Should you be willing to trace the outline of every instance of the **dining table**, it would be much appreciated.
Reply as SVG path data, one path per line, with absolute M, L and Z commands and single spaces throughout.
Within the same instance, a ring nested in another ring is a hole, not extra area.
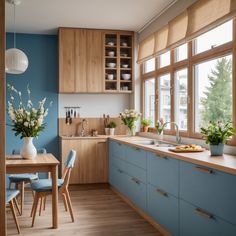
M 37 154 L 36 158 L 30 159 L 24 159 L 19 155 L 7 155 L 6 158 L 6 173 L 9 174 L 33 173 L 41 172 L 45 172 L 50 173 L 50 176 L 52 180 L 52 228 L 57 229 L 58 227 L 58 188 L 57 184 L 58 174 L 58 166 L 60 163 L 53 154 L 49 153 L 45 154 Z

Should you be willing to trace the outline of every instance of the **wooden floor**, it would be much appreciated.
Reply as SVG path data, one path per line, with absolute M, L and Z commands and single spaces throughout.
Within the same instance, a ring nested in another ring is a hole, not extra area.
M 51 236 L 55 235 L 62 236 L 72 236 L 76 235 L 81 236 L 147 236 L 161 236 L 161 234 L 151 225 L 142 218 L 131 208 L 107 187 L 94 187 L 89 189 L 81 188 L 70 191 L 75 218 L 75 223 L 71 223 L 71 219 L 69 213 L 65 212 L 62 200 L 63 199 L 59 198 L 59 229 L 56 230 L 50 229 L 51 223 L 51 209 L 50 205 L 51 199 L 48 199 L 46 210 L 40 217 L 37 215 L 34 229 L 31 226 L 31 218 L 29 217 L 32 203 L 32 196 L 30 192 L 26 192 L 25 206 L 24 215 L 18 217 L 21 230 L 21 235 L 30 236 L 40 235 L 41 236 Z M 7 216 L 7 220 L 8 235 L 18 235 L 15 227 L 11 213 L 8 211 Z

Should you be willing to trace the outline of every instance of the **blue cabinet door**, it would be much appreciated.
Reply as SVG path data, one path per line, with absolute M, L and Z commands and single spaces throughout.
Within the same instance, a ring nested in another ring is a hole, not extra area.
M 149 152 L 147 152 L 147 159 L 148 165 L 147 169 L 148 177 L 148 182 L 155 186 L 157 186 L 162 189 L 172 194 L 177 197 L 178 197 L 179 184 L 179 161 L 173 158 L 167 157 L 168 156 L 163 156 L 161 157 L 160 155 Z
M 147 174 L 146 170 L 145 170 L 141 168 L 131 164 L 127 162 L 125 164 L 125 172 L 130 176 L 134 177 L 138 179 L 142 182 L 146 184 L 147 180 Z
M 149 184 L 148 187 L 147 209 L 149 215 L 156 221 L 160 224 L 174 236 L 178 236 L 179 235 L 178 214 L 178 199 L 170 194 L 167 193 L 158 188 L 155 187 Z
M 142 150 L 142 149 L 129 146 L 127 146 L 126 149 L 126 161 L 139 167 L 145 169 L 147 168 L 147 164 L 146 151 Z
M 236 225 L 236 176 L 199 166 L 189 163 L 180 161 L 180 198 L 200 207 Z
M 212 216 L 210 213 L 196 207 L 184 201 L 180 201 L 180 235 L 183 236 L 235 236 L 236 234 L 236 226 L 224 221 L 216 216 Z
M 133 202 L 136 206 L 144 211 L 146 211 L 146 200 L 147 202 L 146 195 L 147 190 L 146 188 L 146 184 L 142 183 L 139 179 L 127 175 L 126 177 L 127 177 L 126 181 L 127 193 L 128 198 Z
M 113 156 L 124 160 L 125 158 L 125 151 L 126 145 L 122 144 L 121 143 L 110 140 L 109 143 L 109 156 L 113 155 L 111 156 Z

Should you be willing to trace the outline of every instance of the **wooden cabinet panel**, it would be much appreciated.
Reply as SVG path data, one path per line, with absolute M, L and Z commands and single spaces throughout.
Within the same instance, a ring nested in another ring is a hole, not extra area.
M 65 93 L 71 93 L 75 92 L 75 49 L 75 33 L 73 29 L 65 29 L 63 28 L 59 30 L 59 92 Z
M 87 52 L 86 48 L 87 42 L 87 30 L 83 29 L 76 29 L 75 32 L 75 92 L 87 92 L 87 83 L 86 79 L 87 73 Z
M 96 146 L 96 162 L 95 164 L 97 168 L 96 169 L 96 180 L 100 183 L 104 183 L 108 182 L 108 163 L 107 146 L 107 141 L 105 140 L 98 140 Z
M 102 92 L 103 90 L 103 48 L 102 35 L 102 31 L 98 30 L 87 30 L 87 86 L 88 92 Z

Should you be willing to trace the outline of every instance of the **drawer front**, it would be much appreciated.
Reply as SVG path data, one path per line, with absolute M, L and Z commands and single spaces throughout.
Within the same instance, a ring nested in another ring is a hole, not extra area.
M 126 164 L 125 171 L 129 176 L 134 177 L 138 179 L 144 183 L 148 182 L 147 181 L 147 174 L 146 170 L 145 170 L 141 168 L 131 164 L 127 162 L 126 161 L 125 166 Z
M 236 176 L 225 173 L 218 171 L 209 169 L 205 167 L 200 166 L 180 161 L 180 198 L 181 198 L 210 212 L 236 225 L 236 203 L 235 205 L 236 197 Z
M 135 165 L 141 168 L 145 169 L 147 168 L 146 155 L 146 151 L 142 150 L 143 149 L 127 146 L 126 151 L 126 160 L 130 163 Z
M 216 216 L 211 217 L 211 215 L 203 210 L 196 207 L 190 204 L 180 200 L 180 235 L 183 236 L 235 236 L 236 234 L 236 226 L 222 220 L 222 219 L 215 217 Z
M 109 161 L 109 165 L 110 167 L 113 166 L 123 171 L 124 172 L 125 172 L 127 167 L 126 166 L 126 162 L 120 159 L 113 156 L 110 156 Z
M 148 213 L 156 222 L 160 224 L 169 232 L 173 235 L 179 235 L 178 216 L 178 199 L 170 194 L 166 193 L 159 189 L 149 184 L 148 187 L 148 192 L 147 209 Z
M 179 161 L 173 158 L 162 156 L 152 153 L 148 152 L 147 155 L 147 159 L 148 166 L 147 170 L 148 176 L 148 182 L 155 186 L 156 186 L 172 194 L 177 197 L 178 197 L 179 182 Z
M 127 175 L 127 193 L 128 197 L 136 206 L 140 208 L 144 211 L 146 211 L 146 192 L 147 194 L 146 184 L 143 183 L 139 180 L 133 177 L 131 177 Z
M 122 159 L 125 159 L 125 151 L 126 145 L 113 141 L 109 141 L 109 155 L 112 156 Z
M 127 180 L 126 176 L 124 172 L 118 168 L 114 166 L 111 166 L 109 169 L 109 183 L 122 193 L 127 196 Z

